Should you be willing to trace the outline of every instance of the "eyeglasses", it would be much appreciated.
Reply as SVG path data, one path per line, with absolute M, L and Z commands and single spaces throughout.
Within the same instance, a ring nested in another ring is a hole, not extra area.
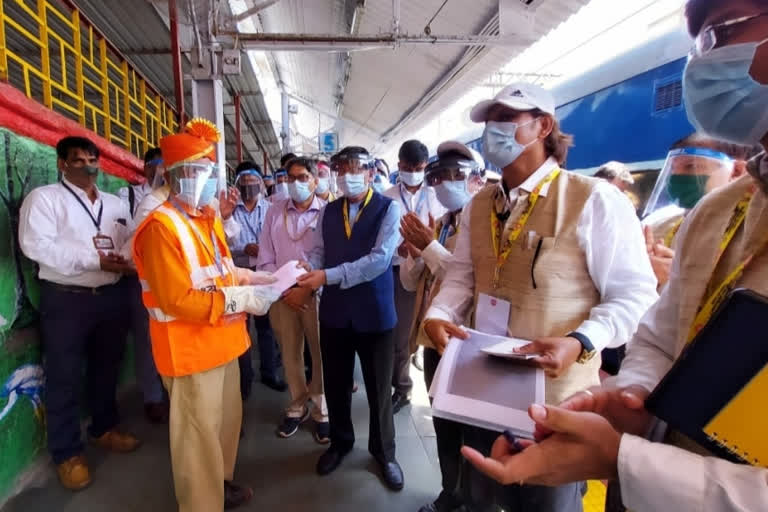
M 293 183 L 297 181 L 302 182 L 300 183 L 305 183 L 309 182 L 312 178 L 311 174 L 306 173 L 304 173 L 298 176 L 294 176 L 289 174 L 287 177 L 287 182 L 289 183 Z
M 723 45 L 735 35 L 738 26 L 751 20 L 768 15 L 768 12 L 746 16 L 725 21 L 717 24 L 711 25 L 703 29 L 696 39 L 691 53 L 695 56 L 700 57 Z
M 439 185 L 445 181 L 463 181 L 467 179 L 468 174 L 463 170 L 459 168 L 445 168 L 432 171 L 426 176 L 427 185 L 433 187 Z

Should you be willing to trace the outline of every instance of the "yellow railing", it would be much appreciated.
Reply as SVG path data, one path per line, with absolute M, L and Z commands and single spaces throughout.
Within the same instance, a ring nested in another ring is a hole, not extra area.
M 90 23 L 81 17 L 80 13 L 69 0 L 0 0 L 0 80 L 7 81 L 44 105 L 76 121 L 110 141 L 141 157 L 148 148 L 156 146 L 163 135 L 175 132 L 178 125 L 174 109 Z

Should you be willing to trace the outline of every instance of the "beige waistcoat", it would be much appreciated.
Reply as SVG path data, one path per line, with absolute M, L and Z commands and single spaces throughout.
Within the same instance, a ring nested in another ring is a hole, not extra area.
M 680 294 L 678 310 L 677 336 L 674 355 L 678 357 L 686 345 L 689 331 L 700 305 L 709 292 L 707 286 L 712 276 L 716 287 L 750 254 L 757 250 L 768 234 L 768 198 L 758 191 L 750 202 L 746 218 L 716 266 L 715 262 L 720 244 L 736 205 L 754 184 L 751 176 L 746 176 L 707 196 L 692 215 L 684 233 L 678 233 L 679 282 Z M 763 250 L 752 261 L 737 284 L 738 288 L 747 288 L 768 296 L 768 251 Z M 673 432 L 668 439 L 671 443 L 697 453 L 708 454 L 705 449 L 679 433 Z
M 585 255 L 579 245 L 577 226 L 583 208 L 598 180 L 563 171 L 551 185 L 545 197 L 541 196 L 500 272 L 499 288 L 493 288 L 493 279 L 496 262 L 493 246 L 490 217 L 494 198 L 499 191 L 498 187 L 486 188 L 480 191 L 472 203 L 471 214 L 471 252 L 475 278 L 475 305 L 480 292 L 511 302 L 507 335 L 532 340 L 543 337 L 562 337 L 575 330 L 588 318 L 592 309 L 600 303 L 601 298 L 589 274 Z M 584 364 L 573 364 L 563 376 L 546 380 L 546 403 L 557 404 L 577 391 L 599 383 L 600 356 Z M 510 229 L 516 219 L 509 218 L 502 239 L 506 240 Z M 533 267 L 535 248 L 540 238 L 543 244 Z M 531 248 L 528 248 L 529 231 L 537 233 Z M 532 273 L 536 284 L 534 289 Z
M 431 300 L 438 294 L 442 283 L 442 279 L 436 279 L 426 265 L 420 277 L 416 293 L 415 309 L 413 318 L 410 329 L 409 340 L 410 353 L 414 353 L 419 345 L 429 348 L 435 348 L 434 344 L 425 333 L 422 324 L 425 315 L 431 304 Z M 445 242 L 445 247 L 449 252 L 453 253 L 455 248 L 458 231 L 448 237 Z M 444 226 L 444 222 L 447 217 L 446 215 L 438 221 L 436 228 L 436 232 L 440 232 Z M 460 223 L 461 213 L 460 212 L 456 215 L 453 226 L 458 227 Z

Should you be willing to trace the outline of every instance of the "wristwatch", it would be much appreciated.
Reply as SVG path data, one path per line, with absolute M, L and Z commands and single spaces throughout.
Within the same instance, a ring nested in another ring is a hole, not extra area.
M 567 337 L 571 337 L 577 339 L 582 346 L 582 350 L 578 357 L 576 362 L 580 364 L 584 364 L 594 358 L 597 352 L 594 346 L 588 337 L 580 333 L 574 331 L 568 334 Z

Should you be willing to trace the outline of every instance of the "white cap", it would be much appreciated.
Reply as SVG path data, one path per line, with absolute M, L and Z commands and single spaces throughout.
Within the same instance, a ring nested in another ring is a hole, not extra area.
M 447 141 L 440 144 L 437 149 L 437 155 L 440 156 L 445 153 L 450 152 L 456 152 L 466 157 L 470 160 L 474 160 L 478 165 L 480 169 L 485 169 L 485 162 L 478 152 L 470 148 L 461 142 L 455 141 Z
M 555 117 L 555 101 L 551 92 L 537 85 L 529 83 L 515 83 L 507 86 L 503 89 L 491 100 L 484 100 L 474 106 L 470 113 L 470 117 L 472 121 L 477 123 L 486 122 L 489 109 L 497 103 L 518 111 L 526 111 L 538 109 Z

